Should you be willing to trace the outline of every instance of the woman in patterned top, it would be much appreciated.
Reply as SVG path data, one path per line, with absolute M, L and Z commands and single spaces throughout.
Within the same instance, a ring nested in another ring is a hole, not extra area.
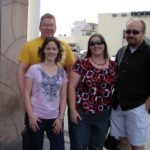
M 26 120 L 26 124 L 28 132 L 32 138 L 32 150 L 42 150 L 43 148 L 44 131 L 46 131 L 48 138 L 50 141 L 50 150 L 64 150 L 64 143 L 63 124 L 64 112 L 65 114 L 66 100 L 67 78 L 65 70 L 57 65 L 61 59 L 63 50 L 61 46 L 59 41 L 54 37 L 46 38 L 43 44 L 39 50 L 39 54 L 42 63 L 33 65 L 30 67 L 25 76 L 25 107 L 28 116 Z
M 113 87 L 115 83 L 115 78 L 116 66 L 115 62 L 111 61 L 108 56 L 107 45 L 104 38 L 101 34 L 93 34 L 89 39 L 88 44 L 88 48 L 87 53 L 85 59 L 78 61 L 74 64 L 70 75 L 69 86 L 69 98 L 70 120 L 69 124 L 70 138 L 71 150 L 86 150 L 87 148 L 90 150 L 102 150 L 104 142 L 109 126 L 110 113 L 111 103 L 111 95 Z

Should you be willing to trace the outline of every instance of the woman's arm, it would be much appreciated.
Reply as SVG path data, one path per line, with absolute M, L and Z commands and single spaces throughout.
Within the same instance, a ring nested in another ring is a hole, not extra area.
M 29 119 L 29 124 L 32 129 L 32 130 L 36 132 L 37 130 L 38 129 L 39 129 L 37 122 L 40 121 L 37 117 L 33 115 L 32 111 L 31 100 L 31 96 L 32 88 L 33 80 L 31 78 L 27 77 L 25 77 L 25 84 L 24 88 L 25 102 L 25 108 L 27 112 Z
M 62 86 L 60 96 L 61 101 L 60 102 L 60 109 L 59 118 L 63 120 L 65 112 L 67 100 L 67 83 L 64 83 Z
M 76 124 L 78 123 L 78 119 L 82 119 L 81 118 L 77 111 L 76 110 L 76 89 L 78 84 L 80 80 L 81 75 L 80 75 L 73 71 L 71 71 L 69 80 L 68 91 L 68 98 L 70 111 L 71 121 L 75 123 Z

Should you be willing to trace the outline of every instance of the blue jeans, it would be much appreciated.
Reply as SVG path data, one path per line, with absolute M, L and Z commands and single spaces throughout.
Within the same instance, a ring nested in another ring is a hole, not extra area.
M 79 121 L 77 125 L 71 122 L 69 118 L 69 126 L 70 144 L 70 149 L 73 150 L 87 150 L 88 147 L 88 150 L 102 150 L 103 148 L 104 142 L 108 131 L 110 120 L 110 111 L 105 111 L 107 112 L 103 112 L 94 114 L 87 112 L 79 112 L 80 116 L 81 116 L 82 120 Z
M 58 133 L 60 134 L 55 134 L 52 132 L 53 126 L 53 122 L 54 124 L 55 119 L 41 119 L 40 118 L 41 122 L 38 122 L 39 130 L 35 132 L 33 132 L 31 128 L 29 126 L 29 122 L 28 117 L 26 117 L 26 121 L 25 121 L 27 129 L 27 131 L 30 137 L 32 145 L 32 150 L 42 150 L 43 148 L 44 135 L 44 131 L 46 131 L 47 136 L 50 142 L 50 150 L 65 150 L 64 137 L 64 136 L 63 132 Z

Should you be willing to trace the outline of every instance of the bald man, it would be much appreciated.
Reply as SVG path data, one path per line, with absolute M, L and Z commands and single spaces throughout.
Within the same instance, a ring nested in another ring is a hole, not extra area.
M 148 115 L 148 110 L 150 107 L 150 47 L 145 43 L 144 38 L 146 30 L 146 26 L 143 20 L 137 19 L 133 19 L 128 21 L 126 27 L 125 34 L 125 38 L 128 44 L 120 49 L 117 54 L 116 59 L 117 64 L 118 62 L 117 81 L 115 91 L 113 96 L 114 98 L 114 109 L 112 109 L 111 118 L 111 135 L 119 137 L 121 145 L 121 150 L 144 150 L 144 146 L 148 138 L 148 128 L 149 124 Z

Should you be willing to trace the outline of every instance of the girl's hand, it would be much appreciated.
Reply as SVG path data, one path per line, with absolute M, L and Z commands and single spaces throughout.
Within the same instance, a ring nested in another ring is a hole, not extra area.
M 31 129 L 35 132 L 39 129 L 38 122 L 41 122 L 41 120 L 37 117 L 33 115 L 30 117 L 29 118 L 29 125 Z
M 54 134 L 57 134 L 62 131 L 62 129 L 63 119 L 58 117 L 58 119 L 57 117 L 53 124 L 53 130 L 52 130 Z
M 78 112 L 75 110 L 76 111 L 71 111 L 70 114 L 70 118 L 73 123 L 78 124 L 78 121 L 81 120 L 82 120 L 82 119 Z

